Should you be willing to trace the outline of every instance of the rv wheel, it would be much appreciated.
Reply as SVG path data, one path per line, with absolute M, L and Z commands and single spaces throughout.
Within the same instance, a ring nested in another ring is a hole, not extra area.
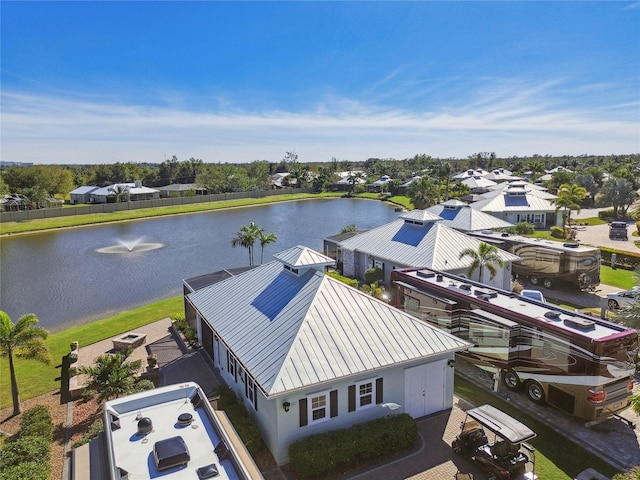
M 529 276 L 529 281 L 532 285 L 537 286 L 540 284 L 540 278 L 536 275 L 534 274 Z
M 528 381 L 526 384 L 526 392 L 529 399 L 533 402 L 539 404 L 544 404 L 546 400 L 545 395 L 544 389 L 542 387 L 538 382 L 534 381 Z
M 519 389 L 522 385 L 520 380 L 517 374 L 514 370 L 510 369 L 503 372 L 503 382 L 506 387 L 510 390 L 515 391 Z
M 543 284 L 545 288 L 550 289 L 552 289 L 554 285 L 552 280 L 548 278 L 544 278 L 543 280 Z

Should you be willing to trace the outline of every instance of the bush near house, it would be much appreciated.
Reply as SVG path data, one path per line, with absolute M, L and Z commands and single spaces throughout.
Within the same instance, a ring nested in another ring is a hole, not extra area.
M 0 454 L 0 470 L 3 480 L 22 480 L 27 478 L 31 480 L 48 480 L 50 476 L 50 470 L 51 444 L 53 436 L 53 428 L 51 414 L 45 406 L 37 406 L 25 412 L 21 421 L 20 430 L 16 438 L 6 442 Z
M 365 283 L 369 285 L 374 284 L 384 279 L 384 274 L 380 268 L 368 268 L 364 273 Z
M 348 285 L 355 288 L 358 288 L 358 280 L 347 277 L 341 275 L 337 272 L 333 271 L 328 271 L 327 275 Z
M 399 414 L 377 419 L 347 428 L 310 436 L 293 443 L 289 448 L 290 466 L 298 478 L 305 480 L 330 477 L 344 471 L 362 467 L 369 464 L 373 461 L 379 462 L 399 452 L 405 451 L 414 447 L 418 439 L 418 428 L 412 417 L 407 414 Z

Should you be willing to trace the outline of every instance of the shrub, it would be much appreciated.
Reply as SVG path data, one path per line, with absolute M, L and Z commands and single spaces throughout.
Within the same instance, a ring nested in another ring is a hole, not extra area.
M 640 235 L 640 221 L 637 221 L 636 224 L 636 229 L 639 235 Z
M 364 280 L 367 285 L 374 284 L 384 279 L 384 274 L 380 268 L 368 268 L 364 273 Z
M 523 284 L 521 284 L 518 280 L 514 280 L 512 284 L 512 291 L 517 294 L 520 294 L 524 288 Z
M 374 461 L 380 461 L 399 452 L 413 448 L 418 440 L 418 427 L 409 414 L 400 414 L 377 419 L 348 428 L 310 436 L 293 443 L 289 448 L 290 466 L 299 478 L 310 479 L 330 477 L 347 469 L 353 469 Z
M 53 426 L 51 414 L 45 406 L 36 406 L 26 411 L 22 416 L 19 436 L 21 437 L 36 436 L 41 437 L 49 442 L 53 441 Z
M 218 409 L 222 410 L 226 413 L 234 427 L 252 455 L 255 456 L 259 453 L 266 450 L 266 446 L 262 437 L 253 419 L 246 409 L 244 404 L 239 402 L 233 390 L 226 386 L 220 385 L 215 389 L 214 394 L 218 397 L 217 404 Z
M 526 222 L 518 222 L 516 225 L 507 229 L 508 232 L 520 235 L 529 235 L 535 233 L 535 227 L 533 224 Z
M 598 217 L 603 220 L 609 222 L 616 219 L 615 218 L 613 213 L 613 209 L 609 210 L 603 210 L 599 212 L 598 213 Z
M 48 464 L 50 463 L 51 443 L 47 439 L 37 436 L 21 436 L 16 440 L 5 444 L 0 454 L 0 470 L 27 462 L 35 461 Z M 23 478 L 32 478 L 29 476 Z
M 87 443 L 100 434 L 103 430 L 103 420 L 98 420 L 91 424 L 87 431 L 80 439 L 73 443 L 72 448 L 76 448 L 83 445 Z
M 327 272 L 327 275 L 346 284 L 355 288 L 359 287 L 358 286 L 358 280 L 343 276 L 336 272 Z
M 601 255 L 601 260 L 603 264 L 611 265 L 611 255 L 616 252 L 617 256 L 616 267 L 622 269 L 633 270 L 640 267 L 640 255 L 632 252 L 624 252 L 606 247 L 600 247 Z
M 20 464 L 1 468 L 2 473 L 0 478 L 3 480 L 22 480 L 26 479 L 33 480 L 49 480 L 50 473 L 50 469 L 49 465 L 38 461 L 29 461 Z
M 179 331 L 183 332 L 189 326 L 184 314 L 177 314 L 173 315 L 173 323 L 176 329 Z
M 565 234 L 565 233 L 562 227 L 558 226 L 552 226 L 550 230 L 550 235 L 555 238 L 564 238 Z
M 155 388 L 155 384 L 151 380 L 147 379 L 141 379 L 141 380 L 137 382 L 132 393 L 135 393 L 145 391 L 152 390 Z

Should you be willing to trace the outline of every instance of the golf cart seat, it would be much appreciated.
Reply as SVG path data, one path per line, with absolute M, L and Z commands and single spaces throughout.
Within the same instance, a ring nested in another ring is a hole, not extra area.
M 503 459 L 507 457 L 511 453 L 509 445 L 506 441 L 498 441 L 492 446 L 491 450 L 494 456 L 498 458 Z

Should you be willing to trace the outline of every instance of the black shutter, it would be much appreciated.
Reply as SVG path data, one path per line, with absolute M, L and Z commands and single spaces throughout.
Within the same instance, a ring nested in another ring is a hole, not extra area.
M 299 421 L 300 427 L 306 426 L 308 423 L 307 402 L 307 400 L 308 399 L 304 398 L 299 400 Z
M 379 404 L 383 402 L 383 378 L 381 377 L 376 379 L 376 404 Z
M 253 394 L 254 402 L 254 407 L 256 411 L 258 410 L 257 393 L 257 387 L 255 381 L 253 384 L 253 388 L 254 396 Z
M 226 353 L 227 359 L 227 371 L 230 371 L 230 363 L 229 354 L 230 356 L 228 349 Z
M 249 398 L 248 391 L 248 379 L 245 372 L 245 378 L 244 382 L 245 388 L 245 397 Z
M 330 392 L 330 417 L 332 418 L 337 416 L 338 414 L 338 390 L 334 390 Z
M 232 359 L 234 366 L 234 379 L 237 384 L 238 378 L 238 366 L 235 357 L 232 357 Z
M 355 385 L 352 385 L 348 387 L 348 411 L 351 412 L 356 410 L 356 398 Z

